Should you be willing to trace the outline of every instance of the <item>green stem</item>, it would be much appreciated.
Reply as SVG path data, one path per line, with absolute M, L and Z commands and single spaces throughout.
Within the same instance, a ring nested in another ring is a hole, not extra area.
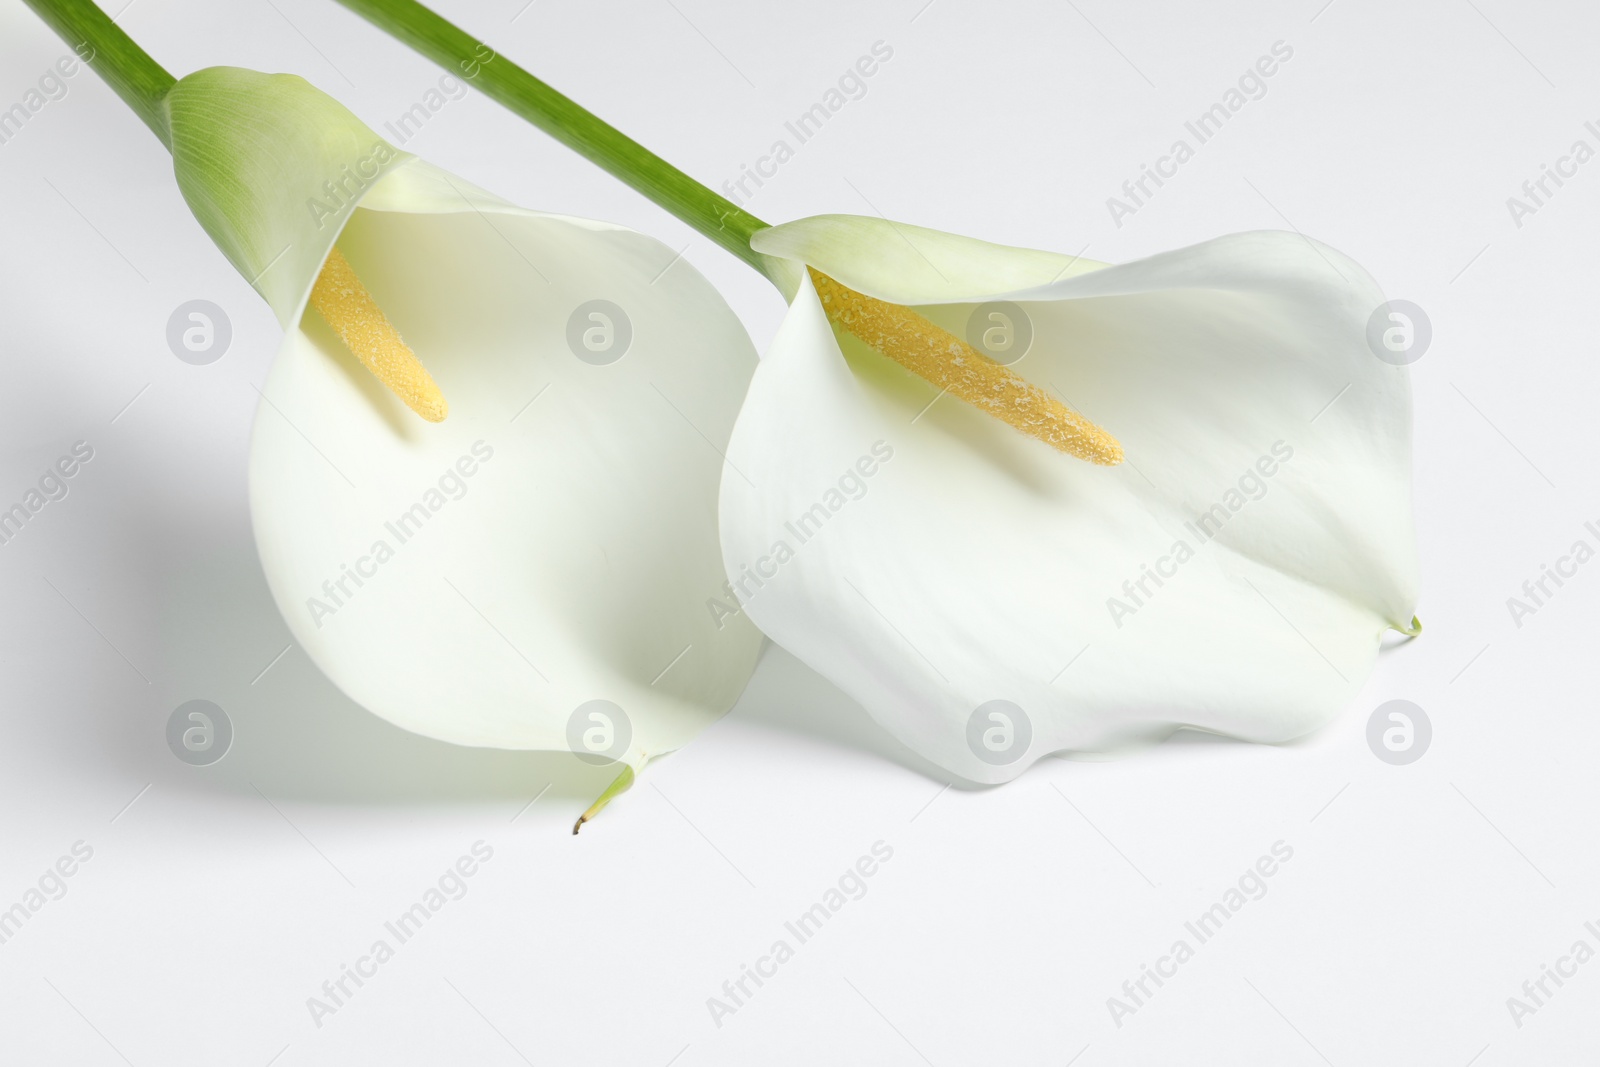
M 574 825 L 572 833 L 577 836 L 583 824 L 590 821 L 616 797 L 630 788 L 635 779 L 635 773 L 631 765 L 624 765 L 623 770 L 584 813 L 580 816 Z
M 162 141 L 168 145 L 167 119 L 162 100 L 176 80 L 121 29 L 91 0 L 24 0 L 58 36 L 75 50 Z
M 752 250 L 749 241 L 752 234 L 768 225 L 680 170 L 517 65 L 415 0 L 338 0 L 342 4 L 459 77 L 471 82 L 487 95 L 628 184 L 783 287 L 780 265 Z

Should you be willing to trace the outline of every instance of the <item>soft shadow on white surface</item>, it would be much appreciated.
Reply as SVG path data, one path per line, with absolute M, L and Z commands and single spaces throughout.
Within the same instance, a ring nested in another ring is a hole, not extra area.
M 339 691 L 291 641 L 266 586 L 250 542 L 234 536 L 225 554 L 186 562 L 165 577 L 157 618 L 164 661 L 156 681 L 179 680 L 170 706 L 200 696 L 224 707 L 236 730 L 232 749 L 224 759 L 194 775 L 181 777 L 192 788 L 249 794 L 258 789 L 269 796 L 335 804 L 454 803 L 530 798 L 548 786 L 550 798 L 593 799 L 616 773 L 587 765 L 565 752 L 533 752 L 461 747 L 406 732 L 360 707 Z M 255 671 L 226 669 L 226 665 L 253 663 Z
M 777 734 L 800 735 L 810 741 L 863 752 L 903 766 L 934 781 L 966 789 L 982 789 L 956 778 L 901 744 L 874 721 L 861 706 L 783 648 L 769 641 L 752 679 L 731 715 L 746 723 L 758 725 Z M 774 738 L 774 745 L 784 744 L 784 737 Z
M 153 660 L 136 651 L 151 677 L 150 699 L 138 701 L 133 716 L 127 703 L 96 701 L 85 708 L 101 766 L 89 774 L 150 780 L 152 772 L 166 785 L 187 791 L 269 797 L 335 805 L 456 804 L 527 800 L 548 787 L 548 800 L 591 800 L 614 775 L 562 753 L 464 748 L 406 732 L 370 713 L 342 694 L 291 641 L 264 582 L 247 528 L 233 515 L 207 508 L 200 529 L 147 524 L 133 539 L 145 543 L 135 554 L 152 565 L 145 584 Z M 770 732 L 777 752 L 795 740 L 883 760 L 960 790 L 979 790 L 924 759 L 884 731 L 860 705 L 782 648 L 768 642 L 753 678 L 729 717 Z M 180 703 L 197 697 L 217 702 L 231 718 L 236 736 L 226 758 L 207 768 L 182 767 L 161 746 L 165 719 Z M 1242 743 L 1215 735 L 1181 728 L 1163 744 L 1109 758 L 1170 759 L 1178 750 L 1193 756 Z M 1416 642 L 1387 642 L 1379 661 L 1405 656 Z M 1313 746 L 1325 730 L 1277 747 Z M 1104 762 L 1109 757 L 1061 757 L 1076 762 Z

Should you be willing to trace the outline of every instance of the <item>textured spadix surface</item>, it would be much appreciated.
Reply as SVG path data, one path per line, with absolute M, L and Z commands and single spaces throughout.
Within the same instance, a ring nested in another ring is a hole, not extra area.
M 1012 368 L 1104 427 L 1124 445 L 1126 463 L 1109 469 L 1074 460 L 947 396 L 830 327 L 810 283 L 803 285 L 755 379 L 733 435 L 721 499 L 723 553 L 748 618 L 855 698 L 902 742 L 974 782 L 1005 782 L 1049 752 L 1105 753 L 1160 739 L 1182 724 L 1260 742 L 1294 738 L 1328 721 L 1363 682 L 1385 629 L 1409 626 L 1418 587 L 1410 498 L 1411 401 L 1406 371 L 1377 359 L 1365 344 L 1366 321 L 1385 298 L 1368 274 L 1342 254 L 1292 233 L 1242 233 L 1116 267 L 878 221 L 832 215 L 759 232 L 756 250 L 807 264 L 872 297 L 913 305 L 958 336 L 981 303 L 1006 299 L 1021 308 L 1034 334 L 1030 350 Z M 991 701 L 1006 701 L 1026 719 L 1026 743 L 1011 753 L 985 748 L 973 716 Z

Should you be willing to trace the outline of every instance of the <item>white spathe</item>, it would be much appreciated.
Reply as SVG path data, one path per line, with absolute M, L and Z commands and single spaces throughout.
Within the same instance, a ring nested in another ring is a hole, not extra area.
M 252 521 L 265 578 L 294 637 L 323 672 L 359 705 L 408 730 L 463 745 L 564 751 L 574 747 L 570 723 L 579 707 L 605 700 L 602 718 L 579 716 L 580 751 L 638 766 L 683 744 L 733 705 L 754 667 L 762 637 L 745 619 L 716 620 L 707 603 L 725 583 L 717 541 L 717 494 L 724 450 L 757 360 L 744 328 L 717 292 L 669 247 L 626 228 L 519 209 L 390 146 L 341 106 L 296 77 L 214 67 L 182 79 L 166 103 L 176 172 L 185 197 L 219 247 L 270 303 L 286 330 L 254 422 L 249 471 Z M 443 424 L 424 423 L 358 363 L 306 302 L 315 277 L 334 241 L 442 390 L 450 409 Z
M 1007 299 L 1022 308 L 1034 331 L 1031 349 L 1012 368 L 1097 422 L 1122 441 L 1127 462 L 1108 469 L 1067 457 L 954 399 L 830 327 L 810 282 L 803 283 L 754 381 L 731 440 L 721 495 L 722 554 L 749 619 L 865 706 L 877 721 L 922 756 L 973 782 L 1006 782 L 1050 752 L 1108 753 L 1161 739 L 1182 725 L 1265 743 L 1295 738 L 1328 721 L 1362 685 L 1386 629 L 1410 627 L 1419 579 L 1410 501 L 1411 405 L 1407 371 L 1377 359 L 1364 340 L 1368 318 L 1385 298 L 1371 278 L 1345 255 L 1292 233 L 1242 233 L 1116 267 L 875 220 L 830 215 L 760 231 L 751 243 L 761 253 L 810 265 L 867 295 L 912 306 L 960 337 L 979 303 Z M 1002 720 L 976 711 L 993 700 L 1011 703 Z

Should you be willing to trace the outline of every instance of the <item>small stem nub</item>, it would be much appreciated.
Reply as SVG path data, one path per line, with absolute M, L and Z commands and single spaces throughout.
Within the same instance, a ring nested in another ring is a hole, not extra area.
M 413 411 L 429 422 L 442 422 L 448 414 L 448 405 L 436 383 L 385 315 L 339 248 L 332 248 L 311 292 L 311 303 L 356 358 Z
M 1021 376 L 905 306 L 880 301 L 849 288 L 813 268 L 809 272 L 829 321 L 885 356 L 960 399 L 1063 452 L 1099 465 L 1114 466 L 1123 460 L 1123 449 L 1112 435 Z
M 634 782 L 635 774 L 631 765 L 624 765 L 622 772 L 578 819 L 573 828 L 573 835 L 577 835 L 584 824 L 592 819 L 613 799 L 629 788 Z

